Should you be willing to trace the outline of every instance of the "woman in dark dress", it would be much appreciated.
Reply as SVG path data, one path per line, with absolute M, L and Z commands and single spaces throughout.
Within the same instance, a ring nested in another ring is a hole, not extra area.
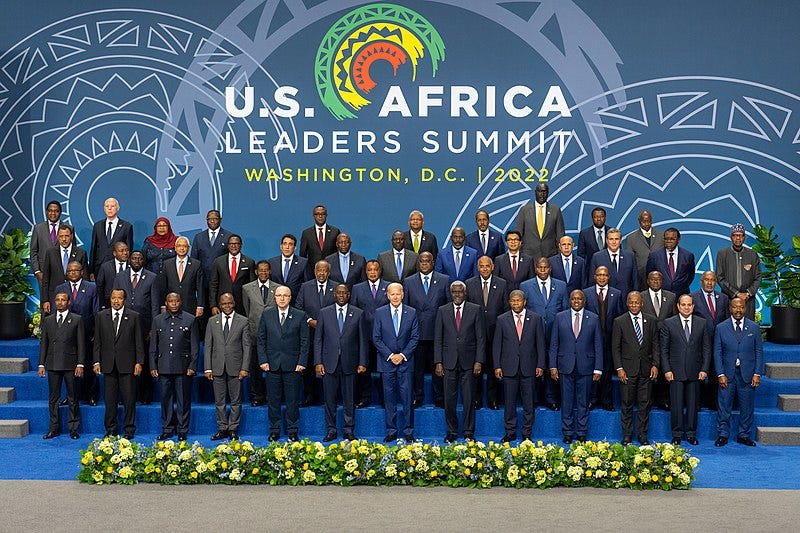
M 145 258 L 145 268 L 150 271 L 156 274 L 160 273 L 164 261 L 176 257 L 175 246 L 175 242 L 177 237 L 173 232 L 169 220 L 165 217 L 159 217 L 154 224 L 154 233 L 146 238 L 142 248 L 142 252 Z

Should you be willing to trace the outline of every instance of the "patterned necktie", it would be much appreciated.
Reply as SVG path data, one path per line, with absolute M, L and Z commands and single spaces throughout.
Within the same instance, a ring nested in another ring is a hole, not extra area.
M 377 285 L 376 283 L 372 283 L 371 286 L 371 290 L 373 299 L 375 299 L 377 294 Z
M 112 223 L 108 221 L 108 226 L 106 234 L 108 244 L 111 244 L 112 240 L 113 233 L 112 232 Z
M 544 227 L 544 205 L 538 205 L 537 214 L 537 228 L 540 239 L 543 237 Z
M 338 313 L 338 321 L 339 333 L 341 334 L 343 330 L 344 322 L 344 318 L 343 309 L 344 308 L 340 307 Z
M 736 322 L 736 331 L 737 333 L 741 333 L 742 331 L 741 322 L 742 321 L 738 320 Z
M 675 271 L 674 252 L 669 252 L 668 268 L 669 272 L 670 279 L 674 280 L 675 276 Z
M 571 274 L 570 261 L 567 257 L 564 261 L 564 266 L 566 282 L 570 280 Z
M 578 313 L 573 313 L 574 318 L 573 321 L 573 333 L 576 339 L 579 335 L 580 331 L 580 314 Z
M 689 319 L 685 319 L 684 330 L 685 337 L 687 342 L 689 342 L 690 338 L 690 332 Z
M 132 287 L 135 289 L 137 287 L 138 283 L 138 273 L 134 272 L 133 274 L 132 281 Z
M 286 313 L 285 312 L 281 312 L 280 315 L 280 325 L 283 326 L 285 321 L 286 315 Z
M 710 293 L 707 293 L 707 301 L 710 312 L 711 318 L 715 320 L 715 311 L 714 302 L 712 297 L 712 293 L 708 292 Z
M 179 262 L 178 271 L 178 275 L 179 281 L 182 281 L 184 274 L 184 260 L 180 260 Z
M 216 230 L 212 230 L 211 233 L 209 241 L 211 247 L 213 247 L 215 243 L 216 239 Z
M 523 326 L 521 316 L 521 314 L 516 314 L 516 329 L 519 341 L 520 340 L 521 340 L 523 330 Z
M 51 223 L 51 228 L 50 235 L 51 245 L 55 245 L 57 238 L 56 225 L 55 223 Z
M 488 280 L 484 280 L 483 283 L 483 298 L 484 306 L 487 307 L 488 305 L 489 289 L 488 284 Z
M 487 240 L 486 233 L 482 233 L 481 236 L 481 241 L 483 253 L 486 254 L 487 252 Z
M 460 329 L 461 321 L 461 315 L 460 306 L 456 306 L 455 321 L 457 331 L 461 330 Z
M 429 276 L 427 275 L 425 275 L 423 279 L 423 285 L 424 291 L 426 295 L 428 294 L 429 286 L 429 279 L 428 281 Z
M 516 255 L 512 255 L 512 274 L 515 279 L 516 279 L 517 275 L 517 259 Z
M 419 235 L 418 233 L 413 236 L 413 248 L 415 253 L 419 253 L 420 243 L 419 239 Z
M 395 335 L 399 335 L 399 318 L 398 309 L 394 307 L 393 318 L 393 323 L 394 327 Z
M 72 283 L 72 295 L 73 303 L 77 298 L 77 283 Z
M 64 248 L 66 249 L 63 249 L 63 257 L 62 264 L 64 272 L 66 273 L 67 267 L 69 260 L 69 256 L 68 249 Z
M 601 250 L 604 248 L 604 244 L 603 235 L 602 229 L 598 229 L 597 232 L 597 241 L 598 249 Z
M 638 316 L 634 316 L 633 318 L 634 322 L 634 327 L 637 340 L 640 345 L 642 345 L 643 341 L 643 335 L 642 330 L 638 321 L 639 317 Z
M 225 323 L 223 329 L 223 335 L 225 342 L 227 342 L 230 331 L 230 322 L 229 324 L 230 316 L 226 314 L 225 319 Z
M 232 282 L 235 282 L 237 271 L 237 261 L 235 256 L 233 257 L 232 257 L 230 273 L 230 277 Z
M 318 228 L 318 244 L 321 251 L 323 250 L 324 246 L 324 237 L 322 228 Z

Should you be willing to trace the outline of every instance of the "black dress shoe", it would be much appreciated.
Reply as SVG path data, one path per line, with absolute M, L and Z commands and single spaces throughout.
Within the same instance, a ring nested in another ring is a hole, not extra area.
M 221 440 L 226 438 L 229 436 L 229 432 L 226 430 L 220 430 L 211 436 L 211 440 Z
M 511 442 L 515 440 L 516 439 L 516 435 L 507 434 L 502 437 L 501 442 L 505 443 L 506 442 Z
M 414 399 L 412 403 L 412 405 L 414 408 L 418 408 L 422 406 L 423 402 L 423 400 L 418 399 Z
M 356 405 L 355 407 L 359 409 L 367 407 L 370 405 L 370 402 L 366 401 L 359 401 Z
M 616 411 L 615 407 L 613 405 L 609 404 L 605 404 L 602 408 L 607 411 L 612 412 Z
M 556 403 L 550 403 L 546 406 L 551 410 L 554 411 L 558 411 L 559 409 L 559 405 Z
M 79 434 L 77 431 L 74 431 L 70 432 L 70 437 L 72 440 L 76 440 L 79 438 Z
M 239 436 L 238 432 L 232 431 L 230 431 L 229 434 L 229 440 L 239 440 Z
M 591 411 L 596 409 L 595 408 L 598 406 L 593 402 L 590 402 L 588 405 L 588 409 Z
M 107 432 L 104 436 L 104 438 L 113 438 L 118 436 L 118 433 L 114 432 Z
M 457 440 L 457 435 L 451 433 L 447 433 L 444 439 L 445 444 L 446 443 L 451 443 Z
M 255 399 L 250 401 L 250 403 L 252 407 L 256 407 L 263 406 L 265 403 L 265 401 L 261 399 Z
M 337 437 L 337 433 L 332 431 L 327 433 L 325 437 L 323 438 L 323 442 L 329 442 L 335 440 Z
M 125 439 L 130 440 L 134 439 L 135 435 L 133 432 L 126 432 L 124 436 Z
M 444 408 L 444 401 L 442 400 L 435 400 L 434 403 L 435 407 L 440 408 Z
M 44 436 L 43 434 L 43 439 L 51 439 L 58 436 L 61 433 L 53 431 L 48 431 Z
M 586 442 L 586 436 L 582 435 L 578 435 L 576 439 L 578 442 L 582 443 Z
M 415 439 L 413 433 L 409 433 L 404 436 L 406 443 L 413 443 Z
M 481 409 L 483 405 L 482 402 L 478 401 L 475 401 L 474 404 L 474 408 L 475 410 L 479 410 Z
M 621 444 L 624 446 L 630 445 L 632 443 L 632 439 L 629 437 L 623 437 L 622 441 L 621 439 Z
M 489 408 L 492 410 L 498 410 L 499 408 L 499 406 L 497 402 L 489 402 Z
M 297 432 L 289 432 L 288 436 L 288 440 L 292 442 L 296 442 L 299 440 Z
M 280 434 L 276 432 L 271 432 L 269 436 L 269 441 L 274 442 L 279 440 L 280 438 Z
M 97 406 L 98 402 L 99 401 L 95 398 L 91 398 L 88 402 L 88 405 L 93 406 Z
M 737 443 L 739 443 L 748 446 L 752 446 L 750 447 L 756 446 L 756 444 L 753 440 L 748 437 L 739 437 L 741 438 L 737 438 Z
M 471 433 L 465 433 L 464 435 L 464 439 L 467 441 L 474 441 L 474 435 Z
M 716 439 L 715 444 L 716 447 L 721 447 L 727 445 L 728 441 L 728 437 L 721 436 Z
M 638 440 L 640 445 L 645 446 L 650 444 L 648 438 L 646 437 L 639 437 Z
M 349 441 L 356 440 L 354 433 L 350 432 L 345 432 L 343 436 L 344 439 Z
M 58 404 L 60 406 L 64 406 L 68 404 L 68 402 L 67 398 L 63 398 L 65 399 L 61 399 Z
M 187 439 L 187 434 L 185 433 L 179 433 L 178 436 L 178 441 L 186 441 Z
M 688 439 L 687 437 L 687 442 L 691 445 L 698 445 L 698 439 L 695 437 L 689 437 Z
M 528 441 L 532 441 L 532 435 L 530 434 L 522 434 L 521 440 L 523 441 L 528 440 Z
M 657 406 L 660 410 L 666 411 L 670 411 L 671 409 L 671 407 L 669 403 L 664 403 Z
M 672 440 L 672 444 L 675 445 L 680 445 L 681 443 L 681 438 L 673 438 Z
M 385 442 L 392 442 L 397 441 L 398 437 L 397 433 L 390 433 L 385 436 L 384 441 Z
M 164 432 L 158 436 L 157 439 L 157 440 L 161 441 L 169 439 L 174 435 L 170 432 Z
M 313 397 L 309 396 L 302 402 L 301 406 L 304 407 L 308 407 L 313 406 L 317 404 L 316 399 Z
M 564 436 L 562 440 L 564 444 L 571 444 L 573 441 L 573 437 L 571 436 Z

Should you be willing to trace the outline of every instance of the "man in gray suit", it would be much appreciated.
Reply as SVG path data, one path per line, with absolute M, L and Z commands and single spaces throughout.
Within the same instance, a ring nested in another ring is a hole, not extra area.
M 549 188 L 546 183 L 538 183 L 535 189 L 535 201 L 524 205 L 517 216 L 516 229 L 522 234 L 522 244 L 521 249 L 522 253 L 531 256 L 534 262 L 540 258 L 548 258 L 558 252 L 558 241 L 565 233 L 563 217 L 559 206 L 548 202 Z
M 381 266 L 383 275 L 383 279 L 390 283 L 394 282 L 401 283 L 403 279 L 416 272 L 416 267 L 418 258 L 418 254 L 405 248 L 406 244 L 406 235 L 401 231 L 397 230 L 392 233 L 392 249 L 381 252 L 378 256 L 378 261 Z
M 247 319 L 234 311 L 235 305 L 234 296 L 230 293 L 223 293 L 219 298 L 218 302 L 221 312 L 209 319 L 205 335 L 204 358 L 205 376 L 213 382 L 218 430 L 210 439 L 215 440 L 228 438 L 232 440 L 239 439 L 238 430 L 241 414 L 241 381 L 247 376 L 250 363 L 251 345 Z M 226 413 L 226 398 L 230 399 L 230 415 Z
M 252 407 L 263 406 L 266 402 L 266 388 L 263 374 L 258 364 L 258 357 L 256 352 L 258 329 L 262 313 L 266 308 L 275 306 L 275 290 L 282 285 L 270 280 L 271 272 L 271 267 L 268 261 L 262 260 L 257 263 L 256 268 L 257 279 L 243 285 L 243 304 L 248 320 L 252 354 L 250 358 L 250 402 Z
M 638 268 L 639 288 L 642 291 L 646 289 L 646 265 L 650 252 L 663 247 L 663 231 L 652 227 L 652 214 L 647 210 L 641 210 L 638 217 L 639 228 L 626 236 L 625 241 L 624 249 L 630 251 L 634 254 Z
M 733 246 L 719 250 L 716 257 L 716 272 L 719 285 L 723 292 L 729 299 L 740 298 L 746 303 L 746 317 L 751 320 L 755 320 L 755 296 L 761 284 L 762 275 L 759 256 L 754 250 L 744 245 L 746 235 L 744 225 L 739 223 L 732 225 L 730 238 Z
M 51 247 L 55 246 L 57 242 L 57 235 L 62 209 L 60 202 L 56 201 L 49 201 L 46 207 L 46 213 L 47 220 L 33 225 L 30 244 L 30 257 L 31 269 L 41 287 L 43 273 L 42 272 L 42 265 L 46 251 Z M 46 298 L 42 298 L 43 303 Z

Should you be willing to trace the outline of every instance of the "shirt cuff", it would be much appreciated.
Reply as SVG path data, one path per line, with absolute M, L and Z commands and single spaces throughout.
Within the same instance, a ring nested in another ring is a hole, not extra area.
M 623 370 L 623 367 L 618 367 L 620 368 L 616 368 L 616 371 Z
M 602 371 L 596 370 L 595 369 L 594 374 L 598 375 L 602 375 Z
M 42 365 L 38 365 L 38 368 L 43 368 L 46 366 Z
M 402 353 L 400 355 L 402 356 L 403 360 L 407 362 L 407 360 L 406 356 Z
M 78 363 L 77 368 L 84 368 L 84 365 L 83 364 L 79 364 Z
M 722 377 L 726 375 L 723 373 L 719 373 L 721 374 L 718 374 L 717 378 Z

